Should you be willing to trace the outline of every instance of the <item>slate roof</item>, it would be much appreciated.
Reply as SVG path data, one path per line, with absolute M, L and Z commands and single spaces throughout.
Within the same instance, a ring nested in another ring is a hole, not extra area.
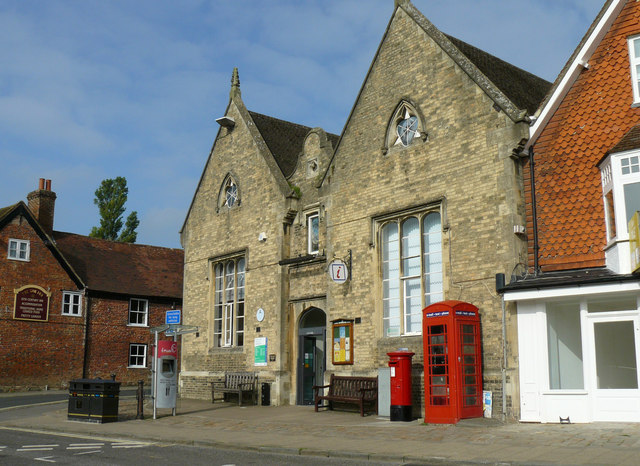
M 535 112 L 551 87 L 552 83 L 517 67 L 452 36 L 445 34 L 448 39 L 499 89 L 517 106 L 521 109 L 526 109 L 531 116 Z
M 285 178 L 287 178 L 293 174 L 297 165 L 298 158 L 302 152 L 304 141 L 307 135 L 312 128 L 282 120 L 254 112 L 248 111 L 257 128 L 275 159 Z M 339 136 L 327 132 L 327 137 L 335 149 Z
M 634 150 L 640 148 L 640 124 L 630 129 L 616 145 L 612 149 L 607 152 L 607 154 L 623 152 L 629 150 Z
M 0 220 L 1 220 L 8 214 L 17 206 L 15 204 L 10 206 L 0 208 Z
M 592 268 L 558 271 L 542 273 L 536 276 L 530 276 L 513 281 L 498 291 L 502 292 L 559 287 L 602 284 L 602 283 L 615 282 L 640 281 L 640 276 L 631 274 L 625 275 L 617 274 L 603 266 L 598 268 Z
M 135 244 L 110 241 L 76 234 L 54 231 L 52 235 L 58 248 L 89 289 L 95 291 L 151 297 L 182 298 L 183 260 L 184 254 L 182 250 Z

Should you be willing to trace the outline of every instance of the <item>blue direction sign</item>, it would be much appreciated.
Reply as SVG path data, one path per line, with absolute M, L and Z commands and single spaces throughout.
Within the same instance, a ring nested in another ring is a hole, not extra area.
M 179 310 L 167 310 L 166 313 L 165 320 L 165 324 L 180 324 L 181 322 L 181 311 Z

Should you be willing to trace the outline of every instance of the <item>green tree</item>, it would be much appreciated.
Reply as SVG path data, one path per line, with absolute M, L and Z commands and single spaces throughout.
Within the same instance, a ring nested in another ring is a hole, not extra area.
M 127 218 L 123 228 L 123 215 L 125 211 L 125 206 L 128 196 L 128 191 L 126 178 L 122 177 L 117 177 L 114 179 L 106 179 L 102 181 L 100 186 L 95 192 L 94 204 L 98 206 L 100 215 L 100 226 L 92 228 L 89 236 L 93 237 L 122 242 L 135 243 L 137 236 L 136 228 L 139 224 L 136 211 L 132 211 Z

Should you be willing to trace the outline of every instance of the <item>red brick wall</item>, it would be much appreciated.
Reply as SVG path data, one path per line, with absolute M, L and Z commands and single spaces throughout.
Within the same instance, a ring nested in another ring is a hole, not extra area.
M 109 378 L 111 374 L 116 374 L 116 380 L 124 384 L 135 384 L 140 380 L 150 383 L 150 370 L 152 351 L 151 347 L 154 341 L 154 336 L 149 329 L 164 324 L 166 310 L 172 309 L 174 304 L 179 309 L 181 305 L 180 301 L 167 301 L 149 300 L 149 307 L 148 326 L 142 327 L 128 325 L 129 297 L 125 296 L 91 295 L 88 299 L 91 307 L 90 314 L 88 364 L 87 377 L 93 378 L 97 377 Z M 131 343 L 147 344 L 147 369 L 128 368 L 129 347 Z M 169 339 L 162 334 L 159 339 Z
M 38 236 L 35 231 L 23 217 L 18 217 L 0 230 L 0 389 L 34 387 L 42 388 L 46 385 L 53 387 L 61 387 L 66 385 L 68 381 L 82 376 L 82 364 L 84 348 L 84 317 L 62 316 L 62 290 L 77 291 L 76 285 Z M 37 285 L 51 292 L 48 322 L 13 320 L 14 297 L 14 290 L 25 285 Z M 28 262 L 7 259 L 9 238 L 30 240 L 30 258 Z
M 596 164 L 625 134 L 629 129 L 640 121 L 640 108 L 632 108 L 633 99 L 627 38 L 640 32 L 640 2 L 629 1 L 590 59 L 588 69 L 584 69 L 535 144 L 535 173 L 540 265 L 543 271 L 599 266 L 605 265 L 604 248 L 606 244 L 606 231 L 599 169 Z M 528 164 L 524 171 L 527 187 L 529 238 L 532 238 L 531 195 Z M 530 241 L 529 266 L 533 265 L 533 249 Z

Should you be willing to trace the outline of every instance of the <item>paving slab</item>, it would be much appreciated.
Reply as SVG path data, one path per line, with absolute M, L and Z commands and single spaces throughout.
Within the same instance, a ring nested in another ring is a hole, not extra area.
M 158 410 L 158 418 L 153 421 L 151 405 L 145 405 L 145 420 L 136 419 L 136 403 L 134 399 L 120 399 L 119 422 L 96 424 L 67 420 L 66 403 L 48 406 L 44 413 L 5 420 L 0 412 L 0 426 L 113 438 L 132 438 L 168 444 L 176 443 L 227 448 L 249 449 L 282 454 L 365 459 L 382 461 L 448 464 L 455 463 L 482 464 L 561 464 L 584 465 L 611 464 L 640 464 L 640 424 L 622 424 L 608 423 L 575 425 L 507 423 L 494 419 L 464 420 L 456 425 L 424 424 L 420 419 L 409 422 L 395 422 L 374 415 L 362 417 L 353 412 L 331 411 L 314 412 L 313 407 L 299 406 L 236 406 L 230 403 L 212 404 L 208 401 L 180 399 L 177 405 L 177 416 L 172 416 L 170 410 Z

